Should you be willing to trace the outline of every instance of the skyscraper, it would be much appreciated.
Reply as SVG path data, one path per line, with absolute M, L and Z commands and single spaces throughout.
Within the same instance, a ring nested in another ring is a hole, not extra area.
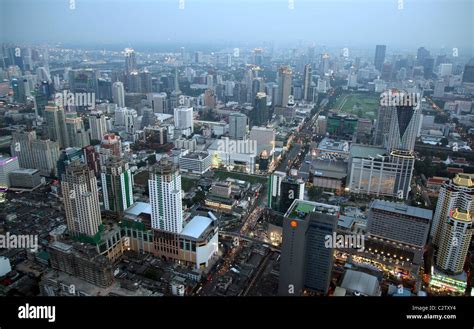
M 266 125 L 269 119 L 269 112 L 267 104 L 267 95 L 263 92 L 259 92 L 256 94 L 255 101 L 255 105 L 253 110 L 252 111 L 252 124 L 253 126 L 257 126 Z
M 90 139 L 89 135 L 85 129 L 84 124 L 82 118 L 78 117 L 75 112 L 71 112 L 66 115 L 65 124 L 66 122 L 66 129 L 68 144 L 69 147 L 77 147 L 82 148 L 90 144 Z
M 288 296 L 298 296 L 302 294 L 304 290 L 307 290 L 321 294 L 325 294 L 328 292 L 333 264 L 333 260 L 334 246 L 326 247 L 325 242 L 325 237 L 333 234 L 336 230 L 338 220 L 336 216 L 320 213 L 311 213 L 304 218 L 295 218 L 285 217 L 283 223 L 283 238 L 280 267 L 279 295 Z
M 278 85 L 277 104 L 275 105 L 282 106 L 287 106 L 291 92 L 292 80 L 292 69 L 288 66 L 283 66 L 279 68 Z
M 436 266 L 443 271 L 449 274 L 458 274 L 462 273 L 474 230 L 473 225 L 473 218 L 470 211 L 456 208 L 451 210 L 441 232 L 439 247 L 436 259 Z
M 179 130 L 181 134 L 188 136 L 193 132 L 193 107 L 192 107 L 181 106 L 174 109 L 174 121 L 175 129 Z
M 34 168 L 40 170 L 41 175 L 46 176 L 57 176 L 57 162 L 60 156 L 60 152 L 58 143 L 48 140 L 33 140 L 31 143 L 31 148 L 33 156 L 33 159 L 35 166 Z
M 101 176 L 104 206 L 106 210 L 121 213 L 130 207 L 133 203 L 133 186 L 132 175 L 128 163 L 116 157 L 110 157 L 102 167 L 101 170 Z
M 44 114 L 46 123 L 46 127 L 49 139 L 58 142 L 60 148 L 66 148 L 69 144 L 68 136 L 66 130 L 66 118 L 64 108 L 61 106 L 50 104 L 48 104 L 45 108 Z
M 458 174 L 451 180 L 447 180 L 440 189 L 437 203 L 430 234 L 432 241 L 435 246 L 440 246 L 442 233 L 447 222 L 451 212 L 455 209 L 467 210 L 472 214 L 474 210 L 474 188 L 473 175 L 465 174 Z
M 231 113 L 229 116 L 229 137 L 232 139 L 242 140 L 246 138 L 247 132 L 247 125 L 248 119 L 246 115 L 241 113 Z
M 376 69 L 380 72 L 382 72 L 383 65 L 385 60 L 386 50 L 386 45 L 376 45 L 375 55 L 374 60 L 374 65 Z
M 93 140 L 98 140 L 98 141 L 102 140 L 102 138 L 107 132 L 107 127 L 106 118 L 104 114 L 100 111 L 96 111 L 98 112 L 91 112 L 88 118 L 89 119 L 90 135 L 90 139 Z
M 307 101 L 311 101 L 312 99 L 310 91 L 310 89 L 312 81 L 312 69 L 311 64 L 307 64 L 304 68 L 304 72 L 303 91 L 303 99 Z
M 413 152 L 417 135 L 420 122 L 421 107 L 418 108 L 413 106 L 394 106 L 389 110 L 392 112 L 390 122 L 389 133 L 387 139 L 387 150 L 400 150 Z
M 62 178 L 61 185 L 66 215 L 67 225 L 69 230 L 72 235 L 83 235 L 91 237 L 98 233 L 99 227 L 102 223 L 99 202 L 99 198 L 96 178 L 93 171 L 90 170 L 87 165 L 76 160 L 68 166 Z
M 125 59 L 125 69 L 126 73 L 130 73 L 137 70 L 137 66 L 136 55 L 134 49 L 130 48 L 126 48 L 124 51 Z
M 69 84 L 71 92 L 76 93 L 93 93 L 98 95 L 98 71 L 94 69 L 75 69 L 69 71 Z
M 150 196 L 151 210 L 151 216 L 152 228 L 174 233 L 180 233 L 183 228 L 182 195 L 181 184 L 181 176 L 177 166 L 167 159 L 161 159 L 158 163 L 153 166 L 148 183 Z
M 123 83 L 119 81 L 117 81 L 113 83 L 112 88 L 112 96 L 113 102 L 117 104 L 117 106 L 121 108 L 126 106 L 125 105 L 125 93 Z
M 18 157 L 19 161 L 20 168 L 27 168 L 31 169 L 35 168 L 35 163 L 32 149 L 31 145 L 32 141 L 36 140 L 36 131 L 17 131 L 12 133 L 11 155 L 14 157 Z

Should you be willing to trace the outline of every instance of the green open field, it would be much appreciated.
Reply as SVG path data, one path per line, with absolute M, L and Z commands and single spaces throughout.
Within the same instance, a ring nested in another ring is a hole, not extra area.
M 361 118 L 373 119 L 377 118 L 378 109 L 380 101 L 379 96 L 370 94 L 360 93 L 352 93 L 348 94 L 343 94 L 339 96 L 336 102 L 335 109 L 340 113 L 346 113 L 356 115 Z

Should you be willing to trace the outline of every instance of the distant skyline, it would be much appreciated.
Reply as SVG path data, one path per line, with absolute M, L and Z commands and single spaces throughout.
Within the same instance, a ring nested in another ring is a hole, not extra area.
M 388 47 L 413 48 L 421 46 L 436 49 L 458 47 L 461 53 L 471 53 L 474 42 L 474 5 L 472 0 L 403 0 L 403 9 L 398 9 L 399 0 L 294 0 L 294 9 L 290 9 L 292 3 L 288 0 L 184 0 L 184 9 L 179 9 L 179 0 L 75 0 L 75 9 L 70 9 L 70 0 L 2 0 L 0 5 L 2 38 L 6 42 L 35 43 L 96 44 L 100 45 L 121 44 L 125 45 L 148 44 L 152 45 L 169 44 L 189 44 L 204 43 L 253 45 L 273 41 L 276 45 L 304 43 L 330 46 L 369 47 L 385 43 Z

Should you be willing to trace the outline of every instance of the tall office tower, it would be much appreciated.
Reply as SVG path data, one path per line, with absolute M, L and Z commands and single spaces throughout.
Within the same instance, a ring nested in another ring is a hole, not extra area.
M 99 78 L 98 81 L 98 95 L 95 97 L 100 100 L 112 100 L 112 83 L 111 81 L 107 79 Z
M 310 213 L 304 218 L 293 218 L 285 217 L 283 223 L 283 239 L 280 266 L 279 295 L 288 296 L 298 296 L 302 294 L 304 290 L 307 290 L 321 294 L 327 294 L 330 282 L 333 260 L 334 246 L 326 247 L 325 240 L 325 236 L 332 236 L 336 229 L 338 220 L 336 216 L 320 213 Z
M 411 182 L 413 175 L 414 165 L 415 161 L 415 157 L 412 151 L 396 150 L 391 151 L 389 159 L 394 180 L 393 196 L 402 199 L 408 199 L 409 193 L 411 189 Z
M 167 111 L 167 94 L 163 92 L 161 93 L 151 93 L 147 94 L 147 99 L 148 105 L 152 108 L 154 113 L 166 113 Z
M 379 106 L 378 115 L 374 135 L 374 145 L 382 146 L 387 145 L 387 140 L 390 129 L 392 114 L 393 114 L 392 107 L 386 106 Z
M 102 221 L 99 203 L 99 197 L 96 178 L 93 171 L 90 170 L 87 165 L 76 160 L 68 166 L 62 178 L 61 187 L 65 208 L 67 224 L 69 231 L 72 235 L 85 235 L 91 237 L 98 233 Z
M 67 138 L 69 147 L 77 147 L 82 148 L 90 144 L 90 140 L 89 135 L 85 129 L 82 118 L 78 117 L 76 112 L 72 112 L 67 114 L 65 119 Z
M 32 141 L 37 140 L 36 131 L 16 131 L 12 133 L 12 140 L 10 154 L 14 157 L 18 157 L 19 161 L 20 168 L 31 169 L 35 168 L 35 165 L 33 153 L 31 145 Z
M 434 58 L 430 57 L 426 58 L 425 58 L 423 63 L 424 73 L 424 77 L 425 79 L 429 79 L 432 78 L 434 66 Z
M 474 58 L 472 58 L 465 66 L 463 71 L 462 78 L 462 86 L 467 88 L 471 90 L 474 90 Z
M 323 76 L 329 72 L 329 61 L 330 57 L 328 53 L 323 53 L 325 54 L 321 54 L 319 66 L 319 72 L 320 76 Z
M 468 210 L 471 214 L 474 213 L 474 180 L 473 182 L 474 175 L 466 174 L 458 174 L 451 180 L 447 180 L 440 189 L 432 226 L 430 234 L 434 246 L 440 246 L 442 233 L 450 215 L 451 211 L 455 209 Z
M 126 82 L 126 86 L 128 91 L 134 93 L 141 93 L 142 91 L 141 86 L 142 88 L 140 76 L 137 70 L 132 72 L 130 72 L 127 76 Z
M 278 210 L 278 198 L 281 194 L 281 183 L 286 176 L 286 173 L 278 171 L 274 171 L 269 177 L 267 201 L 269 209 L 270 208 L 276 210 Z
M 193 132 L 193 107 L 181 106 L 174 109 L 174 123 L 175 129 L 179 131 L 182 134 L 188 136 Z
M 125 93 L 123 83 L 119 81 L 117 81 L 113 83 L 112 88 L 112 96 L 113 102 L 118 105 L 117 106 L 121 108 L 125 107 Z
M 454 275 L 462 273 L 468 252 L 472 236 L 474 231 L 472 214 L 469 210 L 465 210 L 454 208 L 451 211 L 441 231 L 439 248 L 436 259 L 436 266 L 443 271 L 449 274 L 454 274 Z
M 60 156 L 60 152 L 58 143 L 48 140 L 34 140 L 31 144 L 32 153 L 35 165 L 35 169 L 40 170 L 41 175 L 46 176 L 57 176 L 57 162 Z
M 51 78 L 49 70 L 49 68 L 45 67 L 38 67 L 36 70 L 36 74 L 38 78 L 38 80 L 43 81 L 51 82 Z
M 420 47 L 417 51 L 417 65 L 422 66 L 424 65 L 425 59 L 430 57 L 430 52 L 426 49 L 424 47 Z
M 154 114 L 152 109 L 147 107 L 142 109 L 142 116 L 141 125 L 141 129 L 144 129 L 145 127 L 154 126 L 156 122 L 156 117 Z
M 106 117 L 101 111 L 94 111 L 89 114 L 88 120 L 89 118 L 90 135 L 90 139 L 93 140 L 101 141 L 103 136 L 108 132 L 107 126 Z
M 303 91 L 303 99 L 307 101 L 312 101 L 312 99 L 310 91 L 312 80 L 312 69 L 311 64 L 307 64 L 304 68 L 304 72 Z
M 289 98 L 291 94 L 292 78 L 292 69 L 288 66 L 283 66 L 279 68 L 278 86 L 277 101 L 276 105 L 281 106 L 287 106 L 288 104 Z
M 152 92 L 152 77 L 149 71 L 145 70 L 138 75 L 140 75 L 141 85 L 141 92 L 145 93 L 149 93 Z
M 83 150 L 85 162 L 88 166 L 91 171 L 92 169 L 97 176 L 100 172 L 100 160 L 99 153 L 95 147 L 91 145 L 87 146 L 83 149 Z
M 148 183 L 149 189 L 151 208 L 151 214 L 152 228 L 174 233 L 180 233 L 183 228 L 182 195 L 181 184 L 181 176 L 177 166 L 167 159 L 161 159 L 158 163 L 153 166 Z
M 241 140 L 246 139 L 247 133 L 247 127 L 248 119 L 246 115 L 241 113 L 231 113 L 229 116 L 229 137 L 232 139 Z
M 386 51 L 386 45 L 376 45 L 374 61 L 374 65 L 376 69 L 380 72 L 382 71 L 382 68 L 385 61 Z
M 11 185 L 9 176 L 11 172 L 20 168 L 19 163 L 18 157 L 4 157 L 0 156 L 0 189 L 2 189 L 9 188 Z
M 390 123 L 390 127 L 386 146 L 388 150 L 400 150 L 413 152 L 420 122 L 421 111 L 421 107 L 417 108 L 413 106 L 395 106 L 391 108 L 392 113 Z
M 174 91 L 177 93 L 181 93 L 179 83 L 179 79 L 178 68 L 175 68 L 174 83 Z
M 280 188 L 279 203 L 279 211 L 285 214 L 295 199 L 302 200 L 304 199 L 305 184 L 303 180 L 287 176 L 282 180 Z
M 14 78 L 11 80 L 11 84 L 13 92 L 13 98 L 15 102 L 20 103 L 25 103 L 27 99 L 27 96 L 25 88 L 25 83 L 23 78 Z
M 369 210 L 367 228 L 367 233 L 365 239 L 365 251 L 370 253 L 375 257 L 380 257 L 387 261 L 394 263 L 403 263 L 408 262 L 416 267 L 422 264 L 424 248 L 426 244 L 433 212 L 430 210 L 409 206 L 404 204 L 380 200 L 373 200 L 370 205 Z
M 264 92 L 260 92 L 256 94 L 255 101 L 255 105 L 253 111 L 252 109 L 252 114 L 251 118 L 252 126 L 261 126 L 266 125 L 269 119 L 269 110 L 267 104 L 267 97 L 265 93 Z
M 100 159 L 102 164 L 105 164 L 106 160 L 111 156 L 119 157 L 120 159 L 122 152 L 121 142 L 119 136 L 112 133 L 113 134 L 108 134 L 103 137 L 101 141 L 100 152 Z
M 84 159 L 84 153 L 82 149 L 77 147 L 68 147 L 68 148 L 61 150 L 59 158 L 57 162 L 57 176 L 61 180 L 63 175 L 65 172 L 67 167 L 73 162 L 77 160 L 81 162 L 85 163 Z
M 441 78 L 452 75 L 453 70 L 453 66 L 452 63 L 442 63 L 441 65 L 440 63 L 439 73 Z
M 93 69 L 75 69 L 69 71 L 69 85 L 71 92 L 76 93 L 93 93 L 98 94 L 98 71 Z
M 133 204 L 133 185 L 132 174 L 129 168 L 129 164 L 117 157 L 110 157 L 102 167 L 101 170 L 101 176 L 103 195 L 103 199 L 105 210 L 122 213 Z
M 132 72 L 137 70 L 137 64 L 135 51 L 131 48 L 127 48 L 124 50 L 125 62 L 125 70 L 128 74 Z
M 46 127 L 48 136 L 52 141 L 58 142 L 60 148 L 66 148 L 69 144 L 68 136 L 66 130 L 66 118 L 64 108 L 61 106 L 50 104 L 48 104 L 45 108 L 44 114 L 46 123 Z
M 255 48 L 253 51 L 253 61 L 255 65 L 262 66 L 263 62 L 263 49 L 259 48 Z

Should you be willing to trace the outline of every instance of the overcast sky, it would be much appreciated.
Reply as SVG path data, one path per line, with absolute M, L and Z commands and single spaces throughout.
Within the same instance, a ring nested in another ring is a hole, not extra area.
M 0 0 L 1 28 L 5 42 L 61 42 L 71 44 L 123 44 L 196 43 L 233 42 L 242 44 L 269 41 L 279 43 L 302 42 L 339 46 L 372 46 L 376 44 L 386 44 L 390 47 L 417 47 L 422 45 L 429 47 L 465 48 L 474 45 L 474 0 L 294 0 L 294 10 L 289 9 L 291 0 L 184 0 L 184 9 L 179 10 L 179 0 L 75 0 L 75 9 L 70 10 L 70 0 Z M 397 9 L 401 1 L 404 9 Z

